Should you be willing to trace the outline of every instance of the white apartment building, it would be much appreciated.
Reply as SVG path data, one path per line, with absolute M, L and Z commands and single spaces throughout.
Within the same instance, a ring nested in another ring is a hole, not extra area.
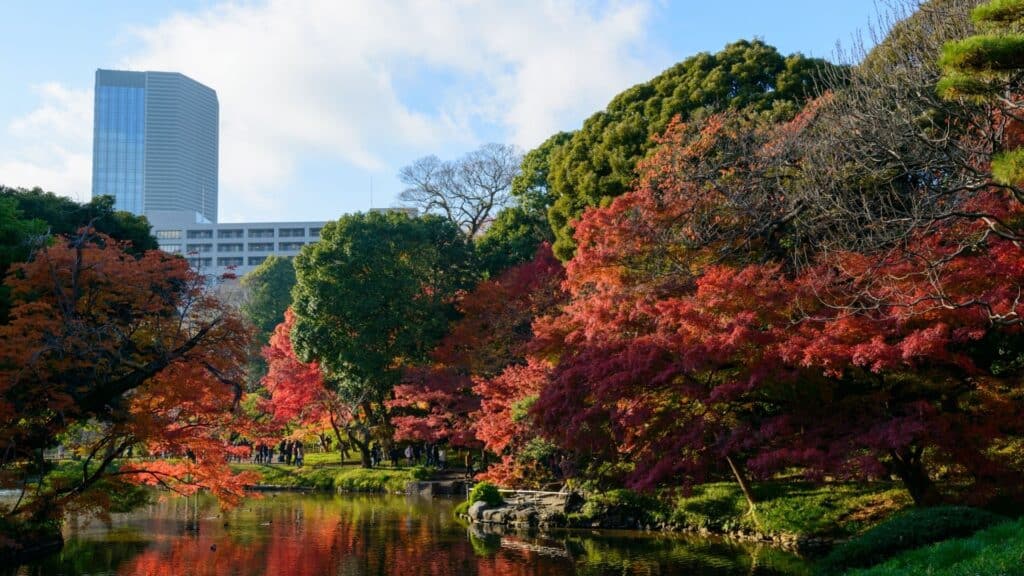
M 150 211 L 146 215 L 162 251 L 184 255 L 194 269 L 208 276 L 220 276 L 229 272 L 241 276 L 251 271 L 271 255 L 290 258 L 296 256 L 304 245 L 318 241 L 324 222 L 202 223 L 194 212 Z

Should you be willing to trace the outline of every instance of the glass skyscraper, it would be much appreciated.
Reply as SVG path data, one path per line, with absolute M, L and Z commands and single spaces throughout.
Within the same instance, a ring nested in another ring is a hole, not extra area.
M 219 105 L 215 91 L 179 73 L 100 70 L 96 72 L 95 92 L 92 196 L 109 195 L 115 197 L 115 208 L 139 214 L 155 211 L 187 211 L 197 214 L 197 220 L 217 221 Z

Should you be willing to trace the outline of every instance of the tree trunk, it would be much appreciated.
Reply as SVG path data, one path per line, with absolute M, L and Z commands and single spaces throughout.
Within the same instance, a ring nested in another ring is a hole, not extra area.
M 748 480 L 742 467 L 737 465 L 731 456 L 727 455 L 725 458 L 744 496 L 748 504 L 748 514 L 753 517 L 755 524 L 759 526 L 759 522 L 756 513 L 756 503 Z
M 369 449 L 368 445 L 356 443 L 360 453 L 360 463 L 362 468 L 372 468 L 372 463 Z
M 339 457 L 342 465 L 344 465 L 348 455 L 345 442 L 344 441 L 333 412 L 330 416 L 330 423 L 335 436 L 339 452 Z
M 352 444 L 358 449 L 360 456 L 360 463 L 363 468 L 371 468 L 372 466 L 370 455 L 370 446 L 369 433 L 365 434 L 365 441 L 361 441 L 354 432 L 351 429 L 347 430 L 347 434 Z
M 900 478 L 915 504 L 922 507 L 941 504 L 942 498 L 935 485 L 928 475 L 922 460 L 923 446 L 899 451 L 894 450 L 890 452 L 892 459 L 892 471 Z

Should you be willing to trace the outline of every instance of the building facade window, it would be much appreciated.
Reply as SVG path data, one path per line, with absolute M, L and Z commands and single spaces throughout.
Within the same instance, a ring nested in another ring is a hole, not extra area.
M 145 149 L 145 85 L 140 78 L 125 77 L 109 84 L 96 83 L 94 116 L 93 195 L 112 195 L 115 200 L 115 209 L 140 214 L 144 211 L 143 196 Z
M 249 243 L 248 248 L 250 252 L 272 252 L 274 249 L 274 245 L 271 241 L 270 243 Z
M 319 238 L 322 229 L 320 228 L 310 228 L 309 231 L 309 236 L 313 238 Z
M 279 250 L 284 251 L 298 251 L 304 246 L 304 242 L 280 242 L 279 245 Z
M 156 239 L 180 239 L 182 236 L 182 230 L 159 230 L 155 232 Z
M 215 91 L 181 74 L 164 72 L 137 72 L 101 69 L 96 71 L 94 98 L 92 196 L 109 195 L 114 198 L 114 208 L 140 215 L 152 210 L 181 210 L 199 213 L 206 221 L 217 221 L 218 145 L 219 107 Z
M 159 247 L 164 251 L 170 253 L 181 253 L 181 244 L 164 244 Z
M 218 257 L 217 260 L 217 266 L 239 266 L 243 265 L 244 259 L 241 257 Z
M 279 231 L 279 237 L 284 238 L 301 237 L 305 236 L 305 228 L 280 228 Z
M 223 253 L 224 252 L 242 252 L 244 249 L 244 245 L 241 243 L 219 243 L 216 251 Z
M 190 264 L 193 268 L 199 268 L 212 266 L 212 258 L 208 257 L 202 258 L 189 258 L 188 260 Z
M 275 238 L 275 232 L 273 228 L 267 229 L 248 229 L 248 238 Z
M 243 238 L 244 231 L 241 229 L 221 229 L 217 231 L 217 238 L 222 239 Z
M 186 244 L 186 251 L 189 253 L 207 253 L 212 251 L 212 244 Z
M 213 239 L 213 231 L 208 229 L 206 230 L 187 230 L 187 239 Z
M 248 266 L 257 266 L 261 264 L 266 260 L 267 256 L 250 256 L 248 259 Z

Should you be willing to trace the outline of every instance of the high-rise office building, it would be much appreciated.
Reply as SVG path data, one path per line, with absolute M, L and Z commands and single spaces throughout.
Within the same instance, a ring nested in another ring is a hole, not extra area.
M 192 212 L 198 222 L 217 222 L 218 188 L 218 140 L 219 106 L 215 91 L 179 73 L 157 72 L 133 72 L 100 69 L 96 71 L 94 119 L 92 194 L 114 196 L 116 208 L 138 214 L 159 211 Z

